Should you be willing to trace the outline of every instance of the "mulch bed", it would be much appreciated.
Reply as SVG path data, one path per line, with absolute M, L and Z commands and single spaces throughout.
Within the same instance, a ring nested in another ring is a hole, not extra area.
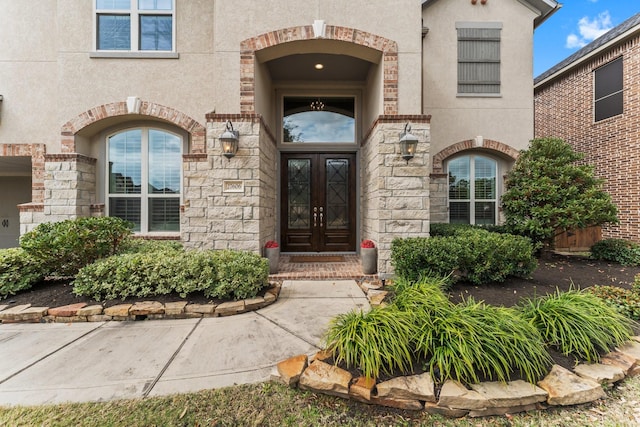
M 496 283 L 480 286 L 459 282 L 450 289 L 450 298 L 457 303 L 463 298 L 472 297 L 477 301 L 484 301 L 488 304 L 508 306 L 513 306 L 523 297 L 541 296 L 552 293 L 557 289 L 564 291 L 572 288 L 585 288 L 595 285 L 612 285 L 630 289 L 636 274 L 640 274 L 640 267 L 627 267 L 574 255 L 569 256 L 552 254 L 540 260 L 537 269 L 529 279 L 512 278 L 501 284 Z M 154 297 L 118 299 L 97 302 L 89 298 L 75 296 L 72 292 L 73 286 L 69 280 L 59 280 L 55 281 L 45 281 L 37 285 L 30 290 L 11 296 L 4 300 L 0 300 L 0 304 L 16 305 L 29 303 L 33 306 L 54 307 L 82 302 L 90 304 L 100 304 L 107 307 L 119 304 L 150 300 L 165 302 L 186 300 L 177 295 L 167 295 Z M 195 293 L 188 296 L 187 301 L 191 303 L 206 303 L 214 300 L 207 298 L 201 293 Z
M 530 298 L 553 293 L 557 290 L 565 291 L 573 287 L 582 289 L 595 285 L 611 285 L 629 289 L 633 283 L 635 275 L 640 273 L 640 267 L 628 267 L 601 261 L 596 261 L 579 255 L 569 255 L 551 254 L 539 260 L 539 266 L 529 279 L 511 278 L 504 283 L 496 283 L 480 286 L 462 282 L 455 284 L 449 291 L 451 300 L 458 303 L 464 298 L 472 297 L 477 301 L 481 301 L 493 305 L 512 306 L 517 304 L 521 298 Z M 186 300 L 190 303 L 222 302 L 208 298 L 201 293 L 192 294 L 183 299 L 178 295 L 166 295 L 154 297 L 118 299 L 98 302 L 89 298 L 75 296 L 72 292 L 73 286 L 69 280 L 60 280 L 56 281 L 44 281 L 28 291 L 23 292 L 0 301 L 0 305 L 7 304 L 11 305 L 28 304 L 35 306 L 55 307 L 82 302 L 89 304 L 99 304 L 108 307 L 119 304 L 151 300 L 162 302 L 181 301 Z M 575 365 L 574 357 L 567 357 L 549 348 L 554 363 L 570 369 Z M 512 379 L 519 379 L 516 372 Z

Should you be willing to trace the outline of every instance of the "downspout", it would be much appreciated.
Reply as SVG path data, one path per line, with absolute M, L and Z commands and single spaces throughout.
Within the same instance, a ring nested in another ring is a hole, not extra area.
M 422 33 L 421 52 L 421 89 L 420 93 L 421 99 L 421 114 L 425 115 L 424 105 L 425 101 L 424 96 L 424 90 L 425 80 L 424 73 L 425 69 L 424 64 L 425 59 L 424 56 L 425 52 L 424 43 L 425 38 L 429 31 L 429 29 L 424 26 L 424 21 L 422 18 L 422 28 L 421 35 Z

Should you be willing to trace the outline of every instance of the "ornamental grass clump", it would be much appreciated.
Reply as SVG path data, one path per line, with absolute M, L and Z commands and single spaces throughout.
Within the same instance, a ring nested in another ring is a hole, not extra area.
M 392 374 L 396 370 L 405 373 L 412 369 L 412 360 L 413 356 L 410 345 L 410 339 L 413 332 L 413 327 L 410 314 L 389 307 L 372 309 L 370 312 L 354 311 L 339 315 L 332 320 L 325 338 L 327 348 L 332 354 L 336 363 L 344 362 L 348 368 L 357 368 L 366 378 L 378 378 L 381 372 Z
M 600 352 L 607 352 L 616 346 L 628 341 L 632 334 L 633 321 L 618 312 L 595 295 L 579 290 L 572 289 L 566 292 L 558 291 L 554 294 L 538 298 L 525 300 L 520 307 L 522 316 L 540 331 L 543 338 L 548 345 L 556 347 L 563 355 L 572 355 L 578 359 L 593 363 L 600 359 Z
M 511 374 L 516 370 L 529 382 L 534 383 L 543 376 L 551 360 L 538 331 L 521 318 L 513 309 L 491 306 L 469 299 L 460 304 L 444 306 L 430 312 L 428 317 L 424 317 L 420 328 L 415 338 L 416 350 L 425 360 L 436 381 L 441 383 L 448 379 L 452 379 L 465 383 L 476 383 L 485 378 L 506 382 L 511 378 Z

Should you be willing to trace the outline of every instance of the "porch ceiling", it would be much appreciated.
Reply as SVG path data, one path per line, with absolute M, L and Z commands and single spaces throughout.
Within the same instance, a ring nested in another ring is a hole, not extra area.
M 0 176 L 30 176 L 32 172 L 31 159 L 30 157 L 25 157 L 22 156 L 18 157 L 0 157 Z
M 314 54 L 296 54 L 285 56 L 268 61 L 266 64 L 270 73 L 272 80 L 277 81 L 352 81 L 365 82 L 371 65 L 370 62 L 351 56 L 334 54 L 312 53 Z M 323 64 L 324 68 L 321 70 L 317 70 L 313 67 L 319 63 Z

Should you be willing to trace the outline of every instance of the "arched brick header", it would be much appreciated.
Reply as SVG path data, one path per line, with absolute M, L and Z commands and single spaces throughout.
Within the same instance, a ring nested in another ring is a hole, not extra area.
M 146 101 L 142 101 L 140 105 L 140 110 L 135 114 L 156 118 L 173 124 L 188 132 L 191 136 L 191 142 L 190 153 L 204 153 L 206 145 L 205 142 L 205 127 L 192 118 L 181 112 L 172 108 Z M 106 118 L 128 115 L 126 102 L 122 101 L 98 106 L 86 111 L 63 125 L 61 132 L 62 142 L 62 153 L 76 153 L 75 140 L 75 135 L 81 130 L 90 125 Z
M 398 49 L 395 41 L 367 32 L 352 28 L 327 25 L 326 30 L 322 38 L 332 40 L 348 42 L 378 50 L 382 53 L 382 64 L 384 72 L 383 82 L 384 104 L 384 115 L 398 115 Z M 255 52 L 273 46 L 290 42 L 316 39 L 312 25 L 308 25 L 277 30 L 241 41 L 240 53 L 241 61 L 240 78 L 241 86 L 240 109 L 241 113 L 255 113 Z
M 474 139 L 462 141 L 447 147 L 433 156 L 433 168 L 432 172 L 435 174 L 444 173 L 443 164 L 444 160 L 462 151 L 473 149 L 495 151 L 507 156 L 515 161 L 519 155 L 519 151 L 505 144 L 490 139 L 478 140 Z

